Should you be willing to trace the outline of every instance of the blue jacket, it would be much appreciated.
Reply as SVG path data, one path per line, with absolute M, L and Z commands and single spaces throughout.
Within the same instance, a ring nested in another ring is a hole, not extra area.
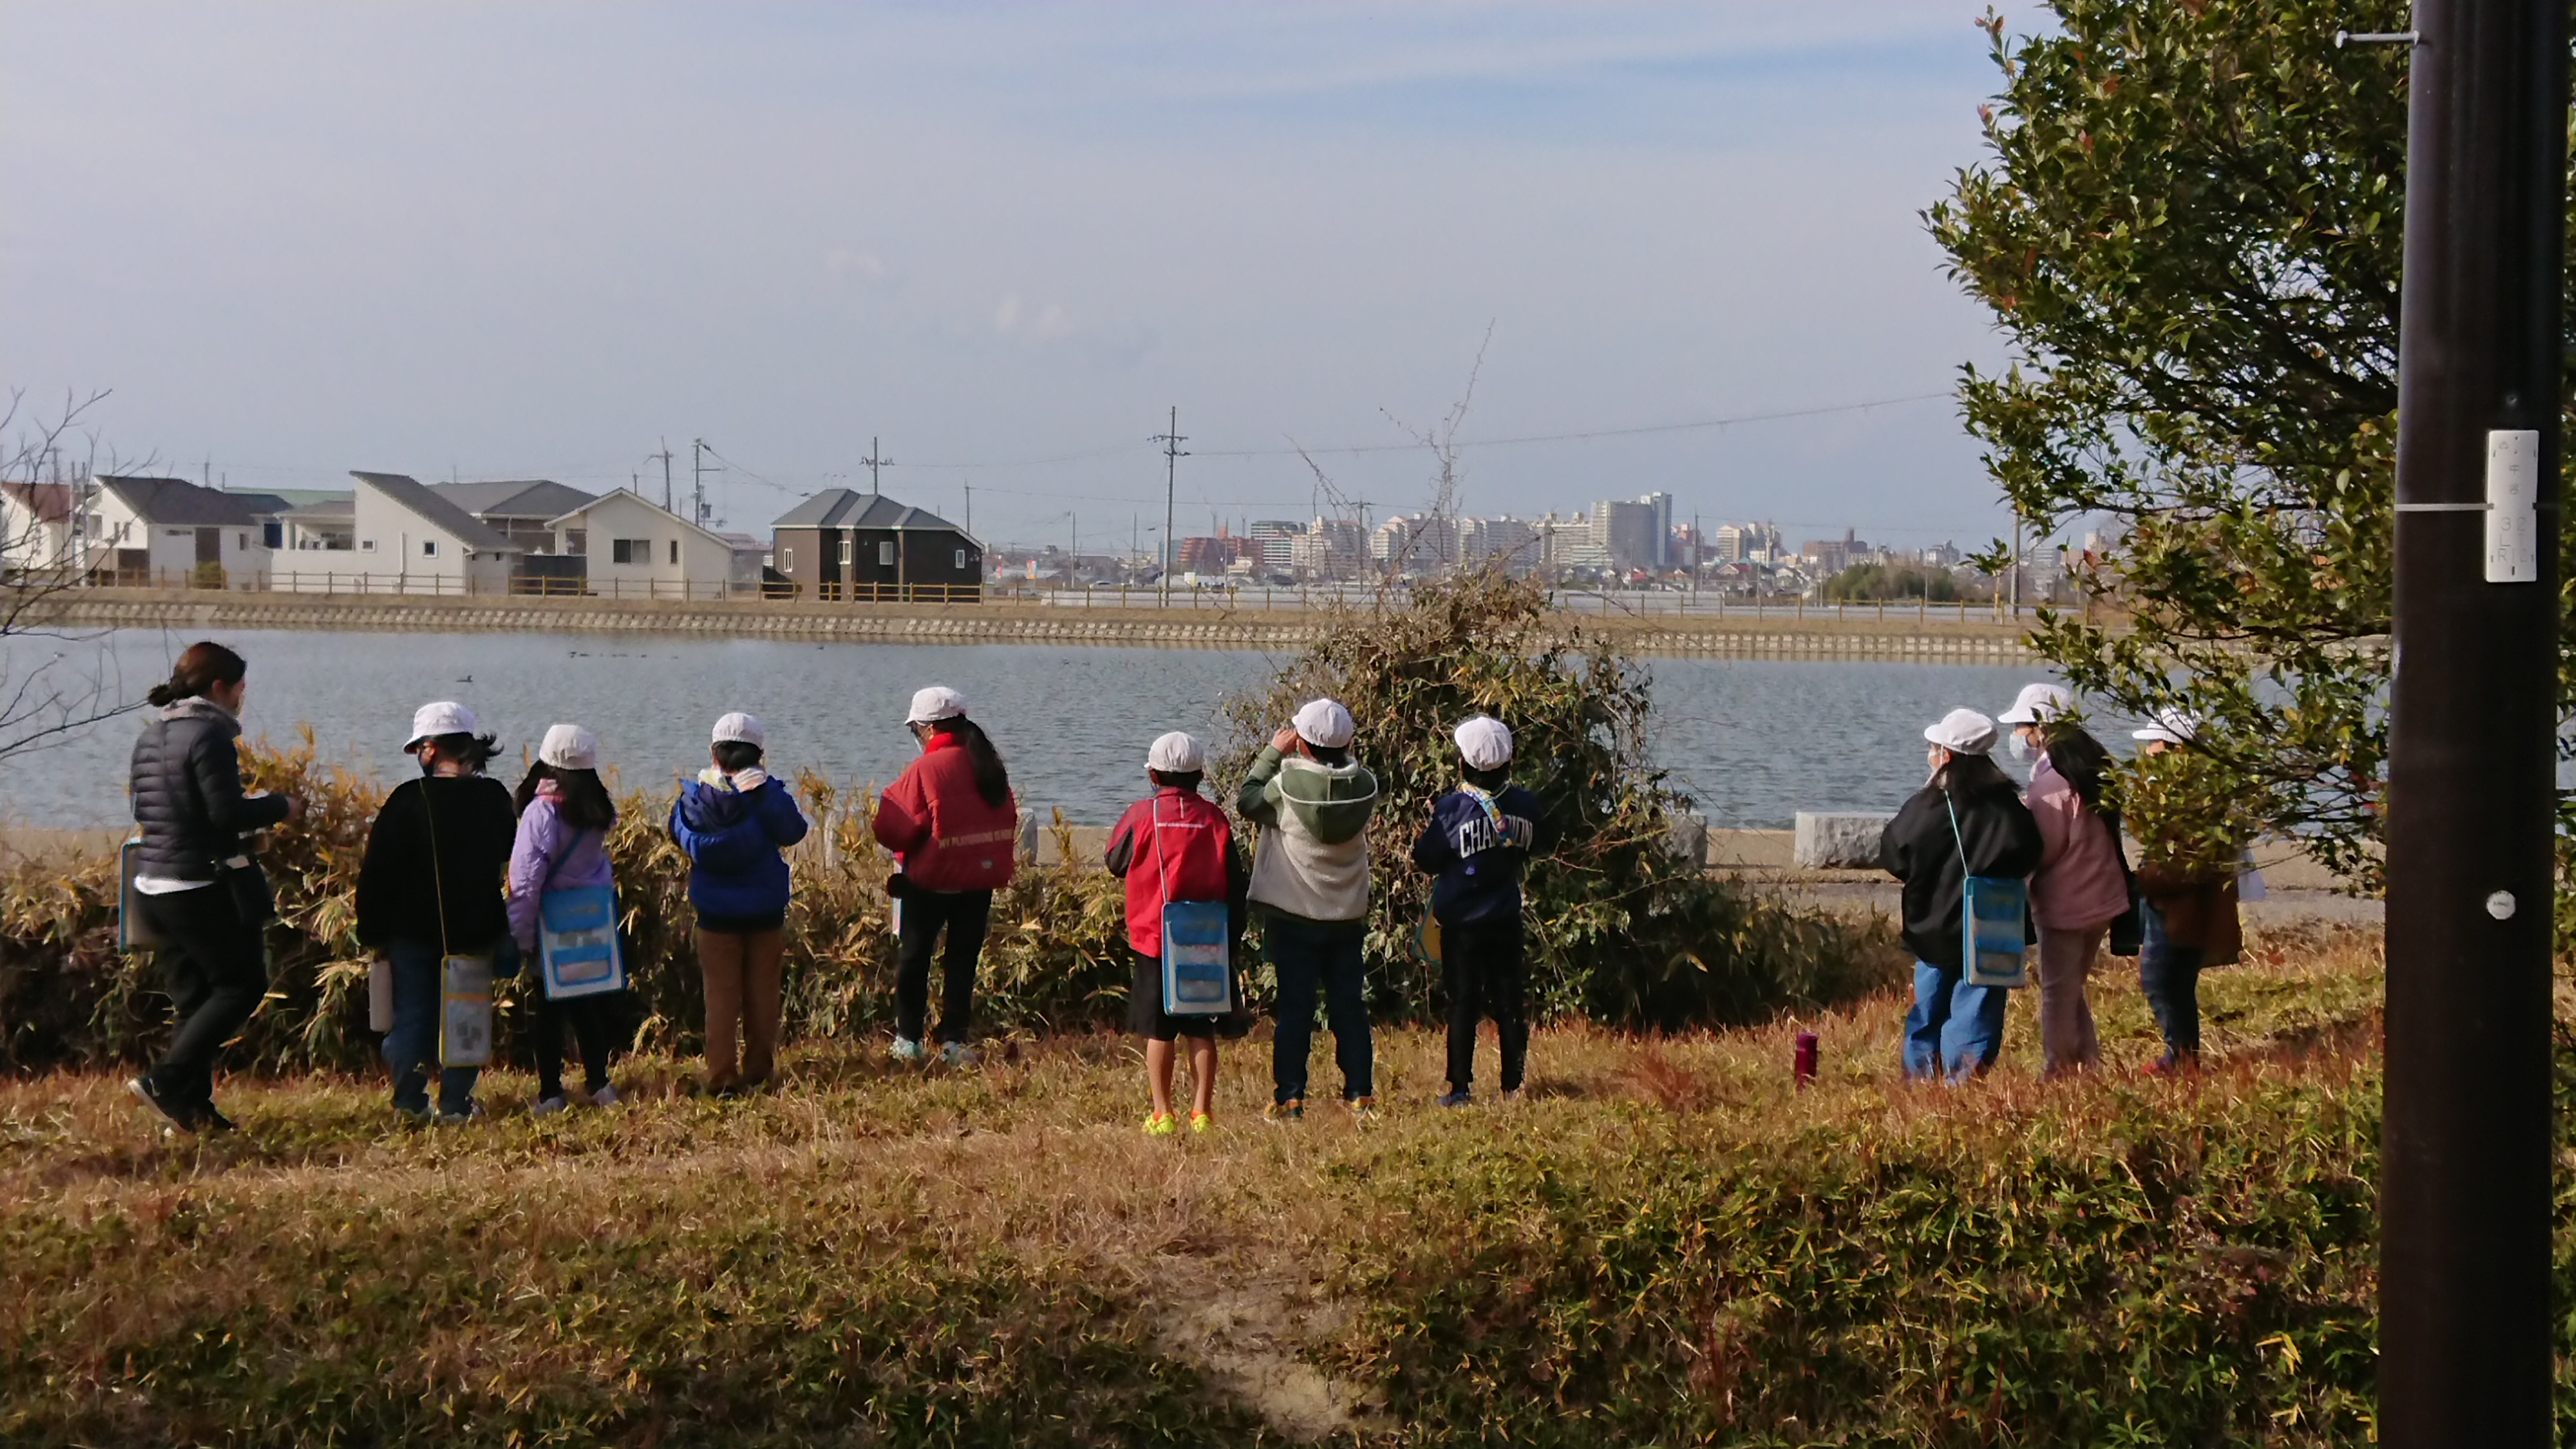
M 1413 849 L 1412 858 L 1419 869 L 1437 876 L 1432 889 L 1432 912 L 1444 927 L 1491 921 L 1518 920 L 1521 907 L 1521 873 L 1529 856 L 1553 849 L 1556 835 L 1536 795 L 1522 786 L 1508 785 L 1493 797 L 1503 826 L 1498 832 L 1481 803 L 1463 790 L 1443 794 L 1434 804 L 1432 819 Z
M 800 841 L 809 828 L 786 785 L 773 777 L 747 793 L 697 780 L 685 783 L 669 817 L 670 834 L 692 863 L 688 889 L 691 902 L 701 913 L 712 916 L 764 916 L 784 911 L 790 896 L 789 869 L 779 851 Z

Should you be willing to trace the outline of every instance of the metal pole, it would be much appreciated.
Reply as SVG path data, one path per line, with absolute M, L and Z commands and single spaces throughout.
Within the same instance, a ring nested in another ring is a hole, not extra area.
M 1171 409 L 1167 433 L 1151 440 L 1163 443 L 1167 464 L 1167 498 L 1166 521 L 1162 543 L 1163 565 L 1161 577 L 1159 607 L 1169 607 L 1170 577 L 1177 558 L 1175 531 L 1176 462 L 1178 457 L 1188 455 L 1176 446 L 1187 439 L 1177 433 L 1177 405 Z
M 2528 0 L 2419 0 L 2411 77 L 2402 299 L 2388 851 L 2386 1038 L 2381 1197 L 2380 1442 L 2395 1449 L 2459 1445 L 2538 1449 L 2552 1442 L 2552 1271 L 2551 984 L 2561 360 L 2559 351 L 2568 95 L 2565 4 Z

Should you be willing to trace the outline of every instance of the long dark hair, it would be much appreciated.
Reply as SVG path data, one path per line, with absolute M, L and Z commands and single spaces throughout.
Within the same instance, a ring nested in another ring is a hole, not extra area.
M 931 727 L 935 733 L 947 733 L 956 736 L 972 762 L 977 792 L 988 806 L 999 807 L 1009 802 L 1010 790 L 1006 767 L 996 748 L 977 724 L 962 715 L 934 722 Z
M 596 769 L 562 769 L 538 760 L 529 767 L 515 793 L 516 808 L 524 815 L 543 781 L 550 779 L 558 781 L 564 795 L 559 817 L 577 829 L 605 831 L 615 825 L 617 810 Z
M 1952 751 L 1949 760 L 1934 776 L 1932 784 L 1955 796 L 1975 796 L 1997 789 L 2009 791 L 2013 788 L 2011 780 L 1989 757 Z
M 497 737 L 491 734 L 474 735 L 462 733 L 433 736 L 427 743 L 433 745 L 439 758 L 457 760 L 464 764 L 470 773 L 480 774 L 499 753 Z
M 238 685 L 246 676 L 246 661 L 233 650 L 212 641 L 200 641 L 183 652 L 174 665 L 170 680 L 149 690 L 147 699 L 155 707 L 165 707 L 187 698 L 202 697 L 213 684 Z
M 2103 810 L 2103 793 L 2112 758 L 2106 747 L 2079 726 L 2069 723 L 2043 726 L 2044 752 L 2053 769 L 2070 783 L 2086 807 L 2098 811 Z

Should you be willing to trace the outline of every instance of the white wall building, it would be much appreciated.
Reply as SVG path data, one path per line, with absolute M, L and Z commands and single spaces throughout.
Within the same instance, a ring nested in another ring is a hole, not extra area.
M 585 557 L 589 591 L 597 596 L 649 598 L 724 598 L 736 576 L 736 548 L 728 538 L 665 510 L 622 487 L 551 520 L 557 554 Z
M 348 549 L 292 548 L 280 552 L 272 586 L 289 591 L 448 594 L 503 594 L 509 592 L 522 547 L 407 475 L 356 471 L 349 535 L 354 546 Z
M 9 483 L 0 483 L 0 567 L 15 575 L 40 574 L 75 580 L 103 562 L 106 546 L 100 538 L 103 522 L 84 483 Z
M 261 524 L 244 498 L 174 478 L 103 476 L 97 478 L 94 510 L 101 544 L 113 554 L 102 554 L 101 566 L 114 569 L 118 582 L 164 587 L 186 587 L 210 582 L 205 566 L 216 565 L 228 587 L 254 588 L 270 569 L 272 552 L 264 543 Z

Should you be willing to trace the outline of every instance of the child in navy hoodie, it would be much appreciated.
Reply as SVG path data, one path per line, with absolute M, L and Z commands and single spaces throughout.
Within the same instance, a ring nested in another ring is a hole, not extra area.
M 707 1088 L 730 1097 L 763 1087 L 773 1072 L 783 1010 L 783 930 L 791 893 L 790 870 L 780 851 L 802 840 L 809 827 L 786 785 L 764 768 L 765 728 L 756 717 L 735 711 L 718 719 L 713 732 L 710 767 L 684 786 L 668 818 L 671 836 L 692 862 L 687 891 L 697 916 L 696 943 L 706 1002 Z
M 1513 745 L 1509 729 L 1498 720 L 1479 715 L 1461 724 L 1454 733 L 1464 777 L 1460 788 L 1436 800 L 1432 819 L 1411 852 L 1416 867 L 1437 877 L 1432 890 L 1432 912 L 1439 926 L 1448 1007 L 1447 1092 L 1437 1100 L 1445 1108 L 1470 1104 L 1476 1029 L 1481 1016 L 1491 1014 L 1499 1030 L 1503 1098 L 1515 1100 L 1523 1083 L 1528 1042 L 1521 907 L 1521 874 L 1528 857 L 1554 849 L 1555 833 L 1534 793 L 1508 781 Z

